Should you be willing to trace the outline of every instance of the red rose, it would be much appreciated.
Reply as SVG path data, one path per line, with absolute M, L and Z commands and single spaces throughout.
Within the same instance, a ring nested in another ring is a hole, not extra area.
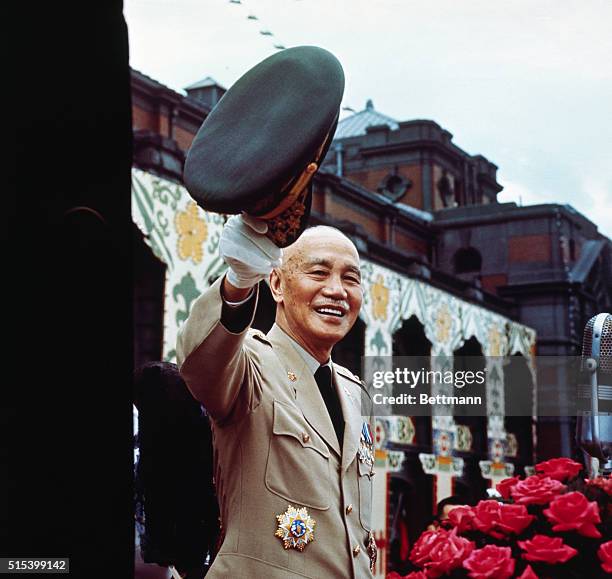
M 520 481 L 520 477 L 516 476 L 515 477 L 507 478 L 503 480 L 496 485 L 496 489 L 504 499 L 510 499 L 510 490 Z
M 500 539 L 512 533 L 519 534 L 530 525 L 534 518 L 534 515 L 529 515 L 524 505 L 507 504 L 501 503 L 495 500 L 485 500 L 479 502 L 474 509 L 474 516 L 472 524 L 475 529 L 494 537 Z
M 527 566 L 523 572 L 518 578 L 519 579 L 539 579 L 538 577 L 533 570 L 530 565 L 527 565 Z
M 604 491 L 609 495 L 612 495 L 612 478 L 607 477 L 597 477 L 593 479 L 584 479 L 588 486 L 592 486 L 600 488 Z
M 547 504 L 556 496 L 566 489 L 565 485 L 558 481 L 547 477 L 540 477 L 535 475 L 529 477 L 524 480 L 517 483 L 510 491 L 512 497 L 516 503 L 525 505 L 532 504 L 537 504 L 542 505 Z
M 582 470 L 583 465 L 568 458 L 556 458 L 539 463 L 535 465 L 536 472 L 542 476 L 548 477 L 558 481 L 565 481 L 574 478 Z
M 515 560 L 511 557 L 511 547 L 500 547 L 492 545 L 488 545 L 480 549 L 474 550 L 470 556 L 463 563 L 463 567 L 468 570 L 468 575 L 473 579 L 507 579 L 513 574 L 515 566 Z
M 437 542 L 445 540 L 445 539 L 449 532 L 441 528 L 434 530 L 429 530 L 422 533 L 413 547 L 410 555 L 410 559 L 414 564 L 422 567 L 427 561 L 432 548 Z
M 592 538 L 600 538 L 601 534 L 594 525 L 601 522 L 597 503 L 593 501 L 589 501 L 582 493 L 574 491 L 557 497 L 551 501 L 549 508 L 545 509 L 543 513 L 553 525 L 553 531 L 558 532 L 574 530 L 584 536 Z
M 449 532 L 443 529 L 439 529 L 435 531 L 425 531 L 416 542 L 410 556 L 410 560 L 415 564 L 424 568 L 427 576 L 435 578 L 446 574 L 459 567 L 474 548 L 474 543 L 457 535 L 456 528 Z
M 475 515 L 472 507 L 466 506 L 457 506 L 448 513 L 448 520 L 452 526 L 456 528 L 458 533 L 460 533 L 474 529 L 473 522 Z
M 534 562 L 544 562 L 549 564 L 564 563 L 573 557 L 578 553 L 576 549 L 564 544 L 562 538 L 558 537 L 553 538 L 545 535 L 538 534 L 533 536 L 530 540 L 517 542 L 520 548 L 527 552 L 521 556 L 526 560 Z
M 602 562 L 601 566 L 603 570 L 607 573 L 612 573 L 612 540 L 601 544 L 598 550 L 598 557 Z

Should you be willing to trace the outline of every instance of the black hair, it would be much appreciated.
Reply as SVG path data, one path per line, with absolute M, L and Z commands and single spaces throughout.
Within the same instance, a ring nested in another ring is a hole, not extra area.
M 136 516 L 143 560 L 147 563 L 156 563 L 163 566 L 174 565 L 180 572 L 187 572 L 187 577 L 202 576 L 207 558 L 212 557 L 219 530 L 218 518 L 219 512 L 213 484 L 213 456 L 210 425 L 204 408 L 192 397 L 175 364 L 167 362 L 151 362 L 137 369 L 134 375 L 134 399 L 138 412 L 138 435 L 139 457 L 135 471 Z
M 460 495 L 452 495 L 443 499 L 437 503 L 436 512 L 436 519 L 440 519 L 443 515 L 444 511 L 444 507 L 448 505 L 468 505 L 469 503 L 467 497 Z

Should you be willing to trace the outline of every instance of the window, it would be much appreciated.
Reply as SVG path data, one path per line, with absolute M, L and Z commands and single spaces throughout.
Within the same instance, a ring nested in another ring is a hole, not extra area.
M 480 272 L 482 265 L 482 258 L 479 251 L 472 247 L 460 249 L 456 252 L 453 259 L 454 263 L 454 270 L 456 274 L 474 272 Z

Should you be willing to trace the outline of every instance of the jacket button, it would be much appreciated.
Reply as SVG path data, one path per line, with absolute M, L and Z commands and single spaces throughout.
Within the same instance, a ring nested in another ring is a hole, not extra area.
M 359 545 L 356 545 L 353 549 L 353 554 L 355 557 L 359 554 L 361 549 Z
M 346 514 L 350 514 L 351 513 L 353 509 L 353 505 L 351 504 L 349 504 L 346 508 Z
M 310 435 L 306 433 L 302 433 L 302 439 L 304 443 L 308 443 L 310 439 Z

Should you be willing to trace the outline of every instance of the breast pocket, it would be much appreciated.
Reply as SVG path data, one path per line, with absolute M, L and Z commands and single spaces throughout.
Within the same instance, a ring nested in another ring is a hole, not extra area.
M 326 445 L 318 435 L 308 424 L 298 410 L 274 400 L 273 433 L 271 437 L 266 469 L 265 483 L 268 490 L 287 500 L 295 506 L 304 506 L 326 511 L 330 505 L 330 452 Z
M 371 470 L 371 467 L 365 463 L 361 462 L 358 457 L 358 469 L 359 501 L 359 515 L 362 526 L 366 531 L 370 531 L 372 528 L 371 520 L 372 514 L 373 478 L 374 474 Z

